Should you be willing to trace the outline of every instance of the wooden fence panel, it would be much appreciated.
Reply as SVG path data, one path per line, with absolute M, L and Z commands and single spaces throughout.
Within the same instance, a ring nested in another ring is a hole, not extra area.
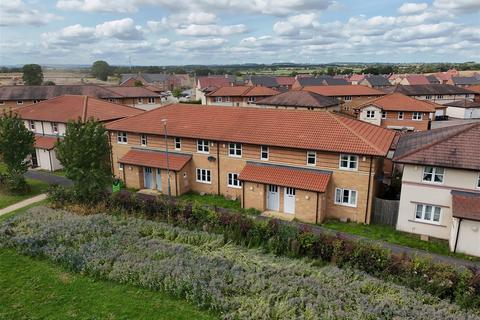
M 371 223 L 376 224 L 383 224 L 390 225 L 395 227 L 397 222 L 398 217 L 399 205 L 399 200 L 390 200 L 375 198 L 373 212 L 372 216 Z

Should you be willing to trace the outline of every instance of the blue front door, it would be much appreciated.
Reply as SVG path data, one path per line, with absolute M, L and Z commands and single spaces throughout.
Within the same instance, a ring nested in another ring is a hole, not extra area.
M 157 169 L 156 172 L 156 186 L 157 190 L 161 192 L 162 190 L 162 182 L 161 173 L 161 169 Z
M 147 189 L 151 189 L 152 187 L 152 168 L 148 167 L 144 167 L 144 188 Z

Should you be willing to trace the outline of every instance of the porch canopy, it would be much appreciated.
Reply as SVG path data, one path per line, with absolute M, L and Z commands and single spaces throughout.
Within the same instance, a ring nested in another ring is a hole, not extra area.
M 48 136 L 36 135 L 35 138 L 35 148 L 47 150 L 50 150 L 54 149 L 56 143 L 59 139 L 58 137 L 54 136 Z
M 452 197 L 452 213 L 453 217 L 471 220 L 480 221 L 480 192 L 469 192 L 453 190 L 451 191 Z
M 119 163 L 164 169 L 167 169 L 167 153 L 162 151 L 151 151 L 147 150 L 131 149 L 122 158 L 118 160 Z M 168 152 L 169 169 L 173 171 L 179 171 L 191 160 L 192 156 L 184 154 L 174 153 Z
M 266 164 L 260 163 L 248 162 L 240 174 L 239 179 L 243 181 L 253 182 L 265 184 L 277 185 L 285 187 L 290 187 L 298 189 L 323 193 L 326 191 L 331 176 L 331 172 L 323 170 L 303 168 L 287 166 Z

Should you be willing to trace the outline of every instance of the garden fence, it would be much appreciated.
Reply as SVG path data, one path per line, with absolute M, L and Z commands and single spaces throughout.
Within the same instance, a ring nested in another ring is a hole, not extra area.
M 375 198 L 374 203 L 373 212 L 371 220 L 371 223 L 378 224 L 384 224 L 394 226 L 396 226 L 398 216 L 399 206 L 399 200 L 390 200 Z

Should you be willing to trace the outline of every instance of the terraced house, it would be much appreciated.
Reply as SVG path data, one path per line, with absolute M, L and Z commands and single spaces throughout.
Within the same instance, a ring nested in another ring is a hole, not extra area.
M 317 112 L 294 110 L 280 110 L 240 107 L 205 106 L 201 107 L 177 103 L 108 124 L 112 146 L 113 171 L 116 176 L 124 180 L 127 186 L 140 189 L 154 189 L 166 194 L 170 185 L 171 195 L 179 195 L 191 190 L 201 193 L 217 194 L 241 200 L 242 206 L 285 215 L 309 222 L 320 222 L 328 216 L 369 223 L 372 204 L 382 173 L 383 158 L 387 155 L 395 133 L 380 127 L 328 112 Z
M 280 92 L 269 87 L 257 86 L 225 86 L 221 87 L 206 95 L 206 105 L 236 106 L 247 106 L 265 98 L 271 96 L 276 95 Z

